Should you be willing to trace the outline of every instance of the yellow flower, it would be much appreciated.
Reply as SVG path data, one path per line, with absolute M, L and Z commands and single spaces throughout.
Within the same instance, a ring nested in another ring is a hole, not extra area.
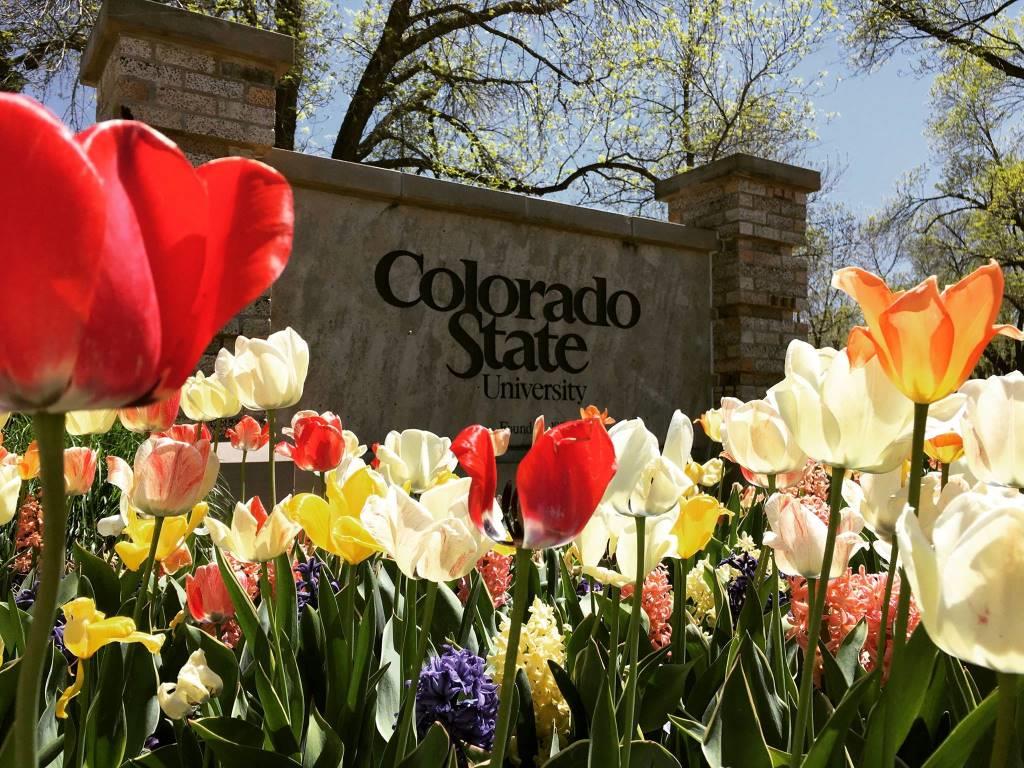
M 165 517 L 155 555 L 155 561 L 163 563 L 168 573 L 172 573 L 190 560 L 179 550 L 185 548 L 185 541 L 205 518 L 208 512 L 208 504 L 204 502 L 194 506 L 188 516 Z M 142 518 L 133 507 L 129 506 L 126 513 L 128 521 L 124 531 L 129 539 L 115 544 L 115 550 L 128 569 L 134 571 L 138 570 L 143 564 L 148 556 L 155 525 L 155 518 Z
M 930 458 L 942 464 L 952 464 L 964 455 L 964 442 L 962 437 L 953 431 L 927 438 L 924 444 L 925 454 Z
M 706 546 L 712 537 L 719 517 L 724 514 L 731 514 L 714 497 L 702 493 L 681 503 L 679 513 L 672 531 L 677 539 L 679 557 L 686 558 L 691 557 Z
M 517 657 L 517 666 L 523 669 L 530 684 L 538 734 L 543 752 L 551 745 L 553 733 L 565 734 L 568 730 L 570 710 L 546 661 L 551 660 L 560 665 L 565 666 L 565 643 L 556 615 L 552 607 L 535 598 L 530 610 L 530 618 L 522 627 Z M 488 657 L 488 663 L 495 671 L 502 668 L 508 643 L 509 621 L 507 617 L 502 620 L 501 630 L 495 638 L 492 652 Z
M 327 499 L 306 492 L 295 496 L 282 508 L 287 516 L 302 526 L 310 540 L 317 546 L 342 558 L 350 564 L 358 564 L 381 549 L 375 538 L 365 529 L 359 516 L 368 498 L 382 495 L 385 489 L 379 477 L 360 460 L 356 459 L 340 476 L 337 469 L 326 474 Z
M 685 471 L 688 477 L 692 480 L 695 485 L 699 485 L 705 487 L 711 487 L 716 485 L 721 482 L 724 472 L 724 464 L 722 460 L 716 457 L 709 460 L 703 464 L 691 461 L 686 466 Z
M 133 620 L 127 617 L 117 616 L 109 618 L 102 612 L 97 610 L 94 601 L 90 598 L 80 597 L 67 603 L 62 607 L 66 620 L 64 631 L 64 644 L 69 651 L 81 660 L 75 683 L 62 694 L 56 708 L 56 716 L 62 719 L 67 717 L 67 705 L 80 691 L 84 683 L 86 668 L 85 662 L 104 646 L 113 643 L 141 643 L 152 653 L 159 653 L 166 637 L 144 633 L 137 630 Z

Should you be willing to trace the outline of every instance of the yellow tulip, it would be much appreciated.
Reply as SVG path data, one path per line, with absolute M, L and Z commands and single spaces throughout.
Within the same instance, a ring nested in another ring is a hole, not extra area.
M 64 631 L 64 644 L 69 651 L 81 660 L 74 684 L 62 693 L 56 708 L 56 716 L 62 719 L 67 717 L 67 705 L 80 691 L 84 683 L 86 668 L 85 662 L 104 646 L 114 643 L 140 643 L 152 653 L 159 653 L 166 637 L 137 631 L 134 621 L 127 617 L 117 616 L 109 618 L 96 608 L 95 602 L 90 598 L 80 597 L 67 603 L 62 607 L 66 620 Z
M 164 564 L 165 569 L 168 573 L 172 573 L 190 560 L 179 551 L 185 547 L 185 541 L 202 522 L 208 513 L 208 504 L 204 502 L 195 506 L 187 517 L 183 516 L 166 517 L 156 549 L 155 560 Z M 115 546 L 115 550 L 128 569 L 136 572 L 143 564 L 148 556 L 155 525 L 155 518 L 142 518 L 133 507 L 129 506 L 127 512 L 128 522 L 124 530 L 129 540 L 118 542 Z
M 283 509 L 288 516 L 302 526 L 310 540 L 318 547 L 341 557 L 350 564 L 355 565 L 382 550 L 376 540 L 361 523 L 360 514 L 368 498 L 383 495 L 385 489 L 378 475 L 357 459 L 349 471 L 339 475 L 339 470 L 332 470 L 326 474 L 327 494 L 326 500 L 314 494 L 304 493 L 294 496 Z
M 960 435 L 954 432 L 950 432 L 933 436 L 926 439 L 924 445 L 925 454 L 930 458 L 942 464 L 952 464 L 964 455 L 964 441 Z
M 700 494 L 682 502 L 672 533 L 677 537 L 679 558 L 688 558 L 705 548 L 711 539 L 720 516 L 724 514 L 731 514 L 713 497 L 706 494 Z

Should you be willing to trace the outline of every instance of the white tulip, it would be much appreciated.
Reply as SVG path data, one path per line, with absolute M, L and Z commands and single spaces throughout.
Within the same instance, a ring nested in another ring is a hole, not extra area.
M 19 496 L 22 483 L 17 466 L 13 464 L 0 464 L 0 525 L 6 524 L 12 520 L 17 512 Z
M 941 650 L 960 659 L 1005 673 L 1024 674 L 1024 614 L 1019 609 L 1019 589 L 1024 580 L 1024 498 L 1015 490 L 979 485 L 971 491 L 957 496 L 936 519 L 930 536 L 917 517 L 909 509 L 897 523 L 897 533 L 904 567 L 928 635 Z
M 65 427 L 68 434 L 79 436 L 83 435 L 104 434 L 111 429 L 117 417 L 118 413 L 116 409 L 102 410 L 77 411 L 67 412 L 65 419 Z
M 808 458 L 800 448 L 791 432 L 779 414 L 771 392 L 765 399 L 745 402 L 729 397 L 721 398 L 721 434 L 724 449 L 731 459 L 751 473 L 762 475 L 777 475 L 803 469 Z
M 967 398 L 965 413 L 962 423 L 965 457 L 972 473 L 981 481 L 1024 488 L 1024 374 L 1017 371 L 1004 376 L 994 376 L 987 379 L 967 381 L 960 390 Z
M 450 478 L 458 463 L 457 459 L 450 449 L 451 440 L 421 429 L 408 429 L 401 432 L 393 431 L 389 432 L 384 442 L 377 447 L 376 456 L 379 461 L 378 470 L 388 483 L 400 487 L 410 493 L 421 493 Z
M 159 704 L 166 716 L 173 720 L 183 719 L 189 715 L 195 707 L 202 706 L 213 696 L 218 695 L 223 687 L 223 679 L 208 667 L 204 650 L 197 650 L 191 654 L 187 662 L 179 671 L 176 683 L 163 683 L 158 687 L 157 696 Z
M 490 549 L 492 542 L 480 533 L 469 516 L 468 501 L 471 482 L 470 478 L 460 478 L 444 483 L 424 492 L 418 501 L 394 484 L 385 497 L 373 496 L 368 498 L 360 517 L 363 525 L 406 576 L 444 583 L 465 576 L 473 570 L 478 559 Z
M 308 370 L 309 356 L 308 344 L 290 327 L 272 334 L 266 339 L 250 339 L 243 336 L 236 337 L 234 354 L 225 349 L 219 351 L 215 366 L 216 376 L 230 389 L 234 391 L 243 407 L 250 410 L 274 410 L 292 406 L 301 399 Z
M 196 422 L 207 422 L 222 418 L 229 418 L 238 414 L 242 408 L 237 395 L 217 374 L 207 377 L 200 371 L 188 379 L 183 386 L 180 406 L 186 417 Z
M 765 512 L 771 530 L 764 532 L 763 543 L 775 550 L 776 562 L 781 572 L 791 575 L 800 575 L 806 578 L 820 578 L 829 525 L 817 517 L 814 511 L 789 494 L 775 493 L 765 503 Z M 833 558 L 828 578 L 836 578 L 844 572 L 852 556 L 867 543 L 859 536 L 865 522 L 858 512 L 846 507 L 840 514 L 840 521 L 836 534 Z
M 693 442 L 693 427 L 688 417 L 676 409 L 671 420 L 663 450 L 659 451 L 657 438 L 650 432 L 639 418 L 618 422 L 608 432 L 616 453 L 617 469 L 603 496 L 602 503 L 610 506 L 620 513 L 647 516 L 664 514 L 677 506 L 682 495 L 694 487 L 696 483 L 686 474 Z
M 780 415 L 802 451 L 815 459 L 835 467 L 883 474 L 899 466 L 910 453 L 914 418 L 914 405 L 892 383 L 882 368 L 877 355 L 861 367 L 851 366 L 846 350 L 819 349 L 796 339 L 789 344 L 786 356 L 784 381 L 772 388 Z
M 266 562 L 290 550 L 295 538 L 301 530 L 301 526 L 291 520 L 284 511 L 291 499 L 290 494 L 278 504 L 268 516 L 257 496 L 245 503 L 238 502 L 234 509 L 230 528 L 218 520 L 207 518 L 206 527 L 212 541 L 217 545 L 239 559 L 248 562 Z

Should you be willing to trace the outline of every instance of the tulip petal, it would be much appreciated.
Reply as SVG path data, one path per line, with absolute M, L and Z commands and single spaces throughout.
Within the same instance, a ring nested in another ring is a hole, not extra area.
M 493 508 L 497 490 L 497 470 L 493 444 L 489 430 L 481 425 L 473 425 L 462 430 L 452 443 L 451 448 L 463 469 L 472 479 L 469 497 L 469 515 L 475 526 L 482 532 L 486 533 L 484 516 Z
M 869 328 L 876 328 L 880 316 L 899 294 L 891 291 L 883 279 L 872 273 L 857 267 L 846 267 L 835 272 L 831 282 L 832 287 L 844 292 L 860 305 Z
M 81 133 L 78 139 L 103 178 L 110 213 L 103 253 L 102 274 L 81 357 L 76 365 L 75 382 L 78 388 L 99 393 L 112 391 L 129 397 L 118 402 L 92 402 L 88 405 L 123 405 L 134 400 L 153 401 L 165 397 L 168 392 L 155 392 L 164 368 L 176 354 L 181 332 L 192 327 L 192 305 L 203 270 L 207 216 L 203 188 L 189 161 L 172 141 L 142 123 L 110 120 Z
M 959 383 L 944 392 L 941 378 L 949 366 L 955 341 L 955 325 L 944 305 L 934 277 L 930 277 L 915 288 L 905 293 L 883 312 L 878 320 L 888 360 L 897 361 L 895 382 L 906 396 L 918 403 L 933 402 L 950 393 Z
M 993 324 L 998 316 L 1003 296 L 1004 281 L 1002 272 L 996 261 L 991 261 L 986 265 L 976 270 L 943 292 L 942 298 L 955 327 L 955 337 L 944 385 L 951 391 L 960 386 L 968 377 L 994 334 Z
M 294 221 L 293 198 L 290 185 L 280 173 L 266 165 L 246 158 L 231 157 L 213 161 L 197 168 L 197 176 L 205 183 L 209 210 L 209 228 L 207 234 L 207 256 L 201 284 L 203 289 L 193 296 L 194 322 L 185 339 L 192 344 L 169 376 L 166 386 L 179 386 L 192 371 L 196 362 L 214 335 L 239 311 L 262 294 L 284 270 L 291 252 Z
M 99 176 L 70 133 L 51 112 L 26 97 L 0 93 L 0 143 L 5 148 L 4 177 L 6 181 L 0 193 L 0 231 L 4 232 L 4 275 L 0 283 L 0 325 L 5 331 L 0 361 L 0 410 L 30 410 L 54 403 L 66 389 L 73 370 L 86 320 L 94 304 L 107 206 Z

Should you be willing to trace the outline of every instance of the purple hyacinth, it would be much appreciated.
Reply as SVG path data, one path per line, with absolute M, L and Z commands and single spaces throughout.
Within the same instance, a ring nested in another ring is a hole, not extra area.
M 417 729 L 422 736 L 434 722 L 440 723 L 457 743 L 472 745 L 489 750 L 493 740 L 499 701 L 495 682 L 485 673 L 485 663 L 482 658 L 464 649 L 458 650 L 449 645 L 444 645 L 440 656 L 430 658 L 420 673 L 416 696 Z
M 53 629 L 51 631 L 51 639 L 71 666 L 77 659 L 67 649 L 64 643 L 64 632 L 66 620 L 62 613 L 58 612 Z M 22 611 L 29 612 L 35 601 L 39 583 L 36 581 L 27 587 L 23 584 L 16 590 L 14 598 L 16 606 Z
M 729 583 L 727 588 L 731 613 L 734 620 L 737 619 L 745 601 L 748 584 L 754 579 L 758 565 L 758 559 L 747 552 L 738 552 L 720 561 L 719 566 L 728 565 L 740 572 Z
M 592 591 L 596 593 L 600 593 L 603 592 L 603 585 L 599 582 L 595 581 L 591 578 L 582 578 L 579 583 L 576 590 L 577 596 L 582 597 L 587 596 Z
M 296 590 L 297 606 L 300 613 L 307 604 L 314 609 L 318 609 L 318 594 L 320 578 L 325 564 L 314 555 L 304 562 L 300 562 L 295 566 L 298 576 L 296 583 Z M 333 591 L 337 593 L 340 588 L 336 580 L 332 578 L 330 582 Z

